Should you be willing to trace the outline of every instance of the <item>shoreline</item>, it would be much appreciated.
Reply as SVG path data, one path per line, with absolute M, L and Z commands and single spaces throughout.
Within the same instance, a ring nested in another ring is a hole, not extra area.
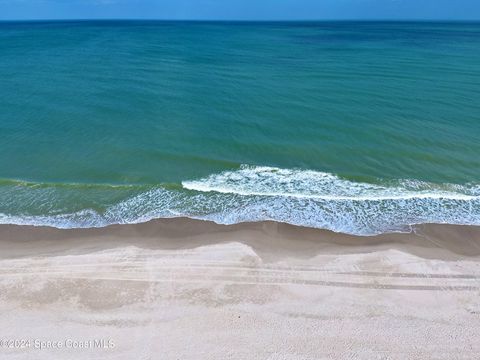
M 18 252 L 11 252 L 10 257 L 29 255 L 28 247 L 22 250 L 30 242 L 43 242 L 47 253 L 51 250 L 64 251 L 77 247 L 89 246 L 92 241 L 98 247 L 106 249 L 110 246 L 143 245 L 154 248 L 177 249 L 194 246 L 209 245 L 233 241 L 239 241 L 263 253 L 299 255 L 306 248 L 322 252 L 337 251 L 348 253 L 370 248 L 372 251 L 389 248 L 396 249 L 425 258 L 457 259 L 463 257 L 480 257 L 480 226 L 468 225 L 434 224 L 424 224 L 412 225 L 410 233 L 396 232 L 365 236 L 340 233 L 329 230 L 298 226 L 274 221 L 247 222 L 230 225 L 217 224 L 211 221 L 178 217 L 151 220 L 145 223 L 109 225 L 105 227 L 64 229 L 46 226 L 0 224 L 0 258 L 5 258 L 11 246 L 20 248 Z M 41 255 L 41 247 L 31 253 Z

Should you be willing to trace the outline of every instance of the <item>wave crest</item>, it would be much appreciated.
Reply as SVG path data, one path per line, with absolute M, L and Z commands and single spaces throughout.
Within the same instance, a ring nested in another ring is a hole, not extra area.
M 444 198 L 456 200 L 473 200 L 479 198 L 474 188 L 451 184 L 438 185 L 414 180 L 406 180 L 394 182 L 387 185 L 382 185 L 350 181 L 329 173 L 307 170 L 295 170 L 270 167 L 257 167 L 243 166 L 237 171 L 228 171 L 218 174 L 214 174 L 204 179 L 182 182 L 183 187 L 190 190 L 206 192 L 214 192 L 236 194 L 247 196 L 253 195 L 264 196 L 279 196 L 327 200 L 347 200 L 354 201 L 373 200 L 427 199 L 437 199 Z

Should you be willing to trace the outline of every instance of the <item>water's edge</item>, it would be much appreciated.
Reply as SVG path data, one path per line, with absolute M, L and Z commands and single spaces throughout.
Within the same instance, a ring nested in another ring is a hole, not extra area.
M 144 223 L 154 219 L 183 217 L 202 220 L 207 220 L 226 225 L 249 222 L 272 221 L 305 227 L 324 229 L 339 233 L 365 236 L 399 232 L 410 232 L 413 225 L 430 223 L 458 225 L 480 225 L 480 186 L 476 184 L 436 184 L 413 180 L 383 181 L 372 183 L 353 181 L 332 174 L 317 171 L 248 166 L 244 165 L 238 170 L 226 171 L 195 180 L 184 181 L 180 184 L 149 186 L 137 185 L 123 186 L 67 184 L 44 184 L 4 181 L 0 189 L 4 200 L 0 206 L 0 224 L 47 226 L 59 228 L 95 228 L 118 224 Z

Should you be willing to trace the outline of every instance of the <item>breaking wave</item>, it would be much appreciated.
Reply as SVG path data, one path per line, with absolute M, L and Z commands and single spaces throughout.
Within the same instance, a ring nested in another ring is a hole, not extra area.
M 54 226 L 59 228 L 100 227 L 112 224 L 139 223 L 158 218 L 187 217 L 212 221 L 224 224 L 270 220 L 358 235 L 373 235 L 386 232 L 410 231 L 410 225 L 424 223 L 439 223 L 473 225 L 480 225 L 480 185 L 436 184 L 413 180 L 403 180 L 372 183 L 352 181 L 329 173 L 307 170 L 297 170 L 262 167 L 243 166 L 237 170 L 213 174 L 205 178 L 181 182 L 181 186 L 153 186 L 147 189 L 143 186 L 123 197 L 118 195 L 113 202 L 69 212 L 62 211 L 62 205 L 50 206 L 45 214 L 29 214 L 27 210 L 20 213 L 0 211 L 0 223 Z M 58 196 L 58 188 L 38 189 L 29 185 L 26 194 L 33 189 L 42 190 L 48 194 L 48 198 Z M 10 202 L 24 200 L 25 195 L 18 197 L 11 195 Z M 123 188 L 112 187 L 109 192 L 121 192 Z M 89 190 L 96 194 L 99 190 L 90 186 Z

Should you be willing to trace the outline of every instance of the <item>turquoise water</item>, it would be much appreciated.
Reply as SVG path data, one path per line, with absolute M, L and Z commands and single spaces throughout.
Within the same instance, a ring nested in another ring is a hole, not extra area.
M 162 217 L 186 216 L 228 223 L 269 219 L 363 235 L 407 230 L 410 224 L 429 222 L 480 225 L 480 23 L 341 22 L 295 23 L 242 23 L 86 21 L 82 22 L 2 22 L 0 26 L 0 223 L 30 224 L 63 227 L 85 227 L 145 221 Z

